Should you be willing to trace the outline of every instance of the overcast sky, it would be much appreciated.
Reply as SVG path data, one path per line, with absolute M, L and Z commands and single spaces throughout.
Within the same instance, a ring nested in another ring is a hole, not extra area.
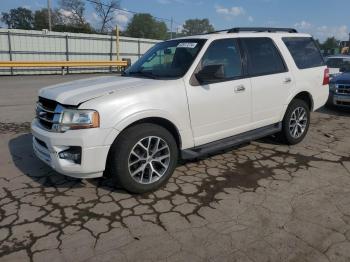
M 348 40 L 349 36 L 350 20 L 350 0 L 220 0 L 216 1 L 208 0 L 121 0 L 121 8 L 133 11 L 150 13 L 155 16 L 167 19 L 174 18 L 174 29 L 180 29 L 185 20 L 191 18 L 209 18 L 216 29 L 224 29 L 237 26 L 261 26 L 284 27 L 294 27 L 303 32 L 307 32 L 312 34 L 318 39 L 323 40 L 329 36 L 334 36 L 342 40 Z M 12 8 L 23 6 L 35 10 L 46 6 L 48 0 L 1 0 L 0 11 L 7 11 Z M 133 15 L 125 12 L 119 11 L 115 13 L 115 22 L 124 27 Z M 93 24 L 97 23 L 96 17 L 89 3 L 86 2 L 88 21 Z M 58 0 L 52 0 L 53 7 L 57 7 Z M 169 29 L 171 24 L 167 21 Z

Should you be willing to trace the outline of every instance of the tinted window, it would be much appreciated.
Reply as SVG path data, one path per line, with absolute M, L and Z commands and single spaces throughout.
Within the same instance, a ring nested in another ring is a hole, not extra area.
M 271 74 L 285 72 L 286 68 L 281 56 L 274 43 L 271 38 L 243 38 L 242 41 L 243 46 L 247 54 L 248 60 L 248 71 L 251 76 Z
M 286 38 L 283 38 L 283 40 L 290 52 L 296 64 L 299 69 L 303 69 L 322 66 L 324 65 L 324 61 L 320 52 L 315 42 L 312 38 L 300 37 L 290 37 Z
M 242 70 L 241 57 L 238 45 L 236 40 L 232 39 L 224 39 L 220 40 L 217 40 L 212 43 L 207 50 L 202 59 L 201 64 L 202 68 L 209 65 L 223 65 L 224 74 L 226 79 L 231 79 L 242 75 Z

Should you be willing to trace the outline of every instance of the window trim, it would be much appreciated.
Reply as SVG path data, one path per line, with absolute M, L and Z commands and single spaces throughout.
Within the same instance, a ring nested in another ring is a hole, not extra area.
M 244 56 L 241 44 L 240 43 L 239 38 L 235 38 L 234 37 L 230 38 L 226 38 L 216 39 L 211 42 L 206 49 L 204 53 L 198 63 L 190 78 L 190 85 L 193 86 L 201 86 L 205 85 L 221 83 L 231 81 L 243 79 L 248 77 L 247 76 L 246 67 L 244 61 Z M 238 49 L 241 61 L 241 68 L 242 72 L 241 76 L 233 77 L 222 80 L 219 80 L 206 83 L 202 84 L 198 81 L 195 75 L 201 70 L 201 62 L 207 51 L 212 45 L 219 41 L 223 41 L 226 40 L 230 40 L 236 42 Z
M 298 36 L 300 37 L 282 37 L 282 41 L 286 47 L 291 56 L 294 63 L 298 69 L 299 70 L 304 70 L 321 67 L 327 66 L 325 60 L 317 43 L 313 37 L 304 37 Z M 294 39 L 292 38 L 297 39 L 311 39 L 311 40 L 314 44 L 317 49 L 321 59 L 323 61 L 323 65 L 318 66 L 314 66 L 310 67 L 300 68 L 297 63 L 292 54 L 285 41 L 287 39 Z
M 289 72 L 289 69 L 281 52 L 279 48 L 273 39 L 269 37 L 240 37 L 239 40 L 245 57 L 246 75 L 249 77 L 257 77 L 271 75 L 280 74 Z M 259 74 L 251 74 L 249 71 L 248 62 L 249 64 L 249 53 L 244 46 L 243 41 L 242 40 L 246 39 L 270 39 L 279 56 L 281 60 L 284 67 L 284 70 L 277 72 L 270 72 Z

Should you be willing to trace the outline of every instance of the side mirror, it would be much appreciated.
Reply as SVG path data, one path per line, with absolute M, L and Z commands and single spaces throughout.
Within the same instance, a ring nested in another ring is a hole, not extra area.
M 220 81 L 225 79 L 224 69 L 224 65 L 220 64 L 216 64 L 218 65 L 208 65 L 204 67 L 197 73 L 195 75 L 197 79 L 200 83 L 208 83 L 213 82 Z

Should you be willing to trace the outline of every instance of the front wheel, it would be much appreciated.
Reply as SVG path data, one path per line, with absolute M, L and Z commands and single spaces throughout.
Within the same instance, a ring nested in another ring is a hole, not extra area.
M 178 157 L 178 150 L 176 142 L 171 133 L 166 129 L 157 125 L 145 123 L 133 126 L 123 131 L 112 146 L 109 159 L 110 169 L 115 182 L 119 184 L 127 190 L 133 193 L 141 193 L 153 191 L 157 189 L 167 181 L 172 174 L 176 166 Z
M 298 99 L 294 99 L 290 104 L 287 109 L 286 113 L 282 122 L 282 130 L 279 135 L 282 141 L 290 145 L 294 145 L 300 143 L 305 137 L 308 131 L 310 123 L 310 111 L 309 107 L 305 101 Z

